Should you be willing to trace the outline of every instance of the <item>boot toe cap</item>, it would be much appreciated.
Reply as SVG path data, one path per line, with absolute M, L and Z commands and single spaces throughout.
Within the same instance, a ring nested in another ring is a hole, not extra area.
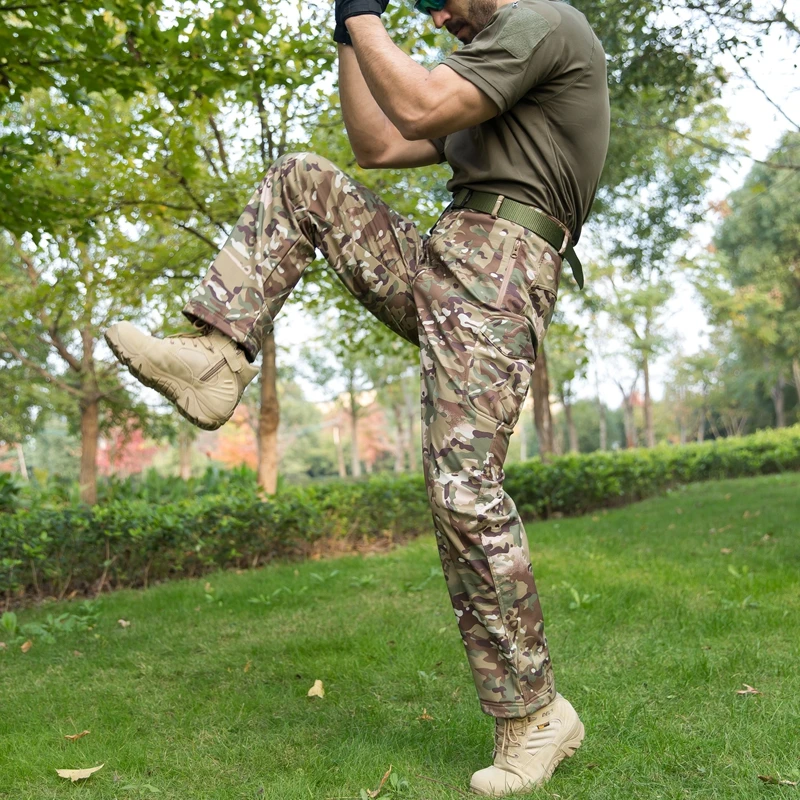
M 517 774 L 499 768 L 493 765 L 480 770 L 473 774 L 470 785 L 471 791 L 476 794 L 493 797 L 500 797 L 513 792 L 520 791 L 528 785 Z

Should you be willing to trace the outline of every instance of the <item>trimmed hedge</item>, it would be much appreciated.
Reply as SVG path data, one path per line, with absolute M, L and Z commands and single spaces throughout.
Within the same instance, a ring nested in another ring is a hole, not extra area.
M 283 489 L 275 498 L 260 499 L 250 481 L 228 482 L 224 494 L 211 494 L 160 504 L 144 499 L 114 500 L 94 507 L 36 508 L 0 515 L 0 589 L 9 605 L 34 596 L 58 596 L 126 586 L 139 586 L 173 577 L 193 577 L 221 567 L 252 567 L 276 557 L 309 555 L 316 543 L 339 543 L 351 547 L 363 540 L 402 539 L 432 528 L 422 476 L 405 476 L 354 482 L 336 482 Z M 625 504 L 657 493 L 675 485 L 697 481 L 800 470 L 800 426 L 789 429 L 759 433 L 748 437 L 685 446 L 561 456 L 547 463 L 536 460 L 508 466 L 505 485 L 524 518 L 544 518 L 556 514 L 580 514 L 599 508 Z

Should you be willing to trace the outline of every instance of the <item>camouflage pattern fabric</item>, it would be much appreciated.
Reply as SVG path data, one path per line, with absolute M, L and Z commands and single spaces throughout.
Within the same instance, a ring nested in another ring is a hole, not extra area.
M 503 490 L 503 466 L 510 438 L 529 387 L 537 351 L 554 311 L 562 258 L 542 239 L 519 225 L 478 212 L 448 207 L 428 234 L 420 234 L 412 222 L 392 211 L 381 199 L 324 158 L 310 153 L 291 153 L 272 165 L 184 313 L 219 328 L 240 343 L 252 361 L 284 302 L 319 249 L 351 293 L 389 328 L 420 347 L 424 469 L 440 558 L 482 709 L 496 717 L 523 717 L 554 700 L 555 687 L 525 531 L 513 502 Z

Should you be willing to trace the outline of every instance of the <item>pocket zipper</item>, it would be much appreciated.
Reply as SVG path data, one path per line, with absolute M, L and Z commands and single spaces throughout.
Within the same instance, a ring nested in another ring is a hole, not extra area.
M 504 299 L 511 276 L 515 267 L 516 260 L 521 242 L 521 237 L 518 237 L 515 242 L 512 250 L 506 275 L 505 275 L 499 292 L 498 303 L 500 307 Z

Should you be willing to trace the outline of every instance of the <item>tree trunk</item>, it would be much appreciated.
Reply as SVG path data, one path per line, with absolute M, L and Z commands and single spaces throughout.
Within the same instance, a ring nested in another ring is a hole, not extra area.
M 417 469 L 417 448 L 419 445 L 417 437 L 415 435 L 416 430 L 415 423 L 418 414 L 419 402 L 414 400 L 404 380 L 403 389 L 407 419 L 407 442 L 408 468 L 411 473 L 416 473 Z
M 262 348 L 261 389 L 258 436 L 258 484 L 265 493 L 271 495 L 277 491 L 278 469 L 278 432 L 280 413 L 277 390 L 276 349 L 274 331 L 265 335 Z
M 597 372 L 595 370 L 595 379 L 597 400 L 599 424 L 599 449 L 603 451 L 607 450 L 607 419 L 605 406 L 600 396 L 599 387 L 599 381 Z
M 652 409 L 652 401 L 650 389 L 649 370 L 649 363 L 647 355 L 644 351 L 642 357 L 644 384 L 644 411 L 645 421 L 646 441 L 647 447 L 655 447 L 655 438 Z
M 702 443 L 705 438 L 705 425 L 707 412 L 705 407 L 703 407 L 700 413 L 700 417 L 698 426 L 697 443 Z
M 81 443 L 80 474 L 79 480 L 80 488 L 80 497 L 82 502 L 92 505 L 97 502 L 97 456 L 99 433 L 99 401 L 95 398 L 90 400 L 82 400 L 80 404 L 80 421 Z
M 337 464 L 339 477 L 343 479 L 347 477 L 343 446 L 341 435 L 341 430 L 338 424 L 333 427 L 333 436 L 337 454 Z
M 18 461 L 19 470 L 23 480 L 28 481 L 29 477 L 22 444 L 16 443 L 15 445 Z
M 598 396 L 599 429 L 599 446 L 601 451 L 605 451 L 608 449 L 607 436 L 607 419 L 605 406 Z
M 542 458 L 546 460 L 547 456 L 553 452 L 553 440 L 552 423 L 549 396 L 549 384 L 546 355 L 544 346 L 542 343 L 537 357 L 533 374 L 532 385 L 534 408 L 534 422 L 539 444 L 539 451 Z
M 523 415 L 522 421 L 519 426 L 520 438 L 520 461 L 526 461 L 528 457 L 527 438 L 527 425 Z
M 786 384 L 783 372 L 780 372 L 776 383 L 771 392 L 775 409 L 776 421 L 776 427 L 781 428 L 786 427 L 785 414 L 784 390 Z
M 354 478 L 361 478 L 361 466 L 358 447 L 358 412 L 357 399 L 354 391 L 351 389 L 349 393 L 350 399 L 351 441 L 351 473 Z
M 191 433 L 188 429 L 188 424 L 181 420 L 178 435 L 179 463 L 179 477 L 183 480 L 188 480 L 191 478 L 192 466 L 192 442 L 193 438 Z
M 793 378 L 797 395 L 798 403 L 800 407 L 800 359 L 794 358 L 792 364 Z
M 634 415 L 634 409 L 631 395 L 627 395 L 623 399 L 624 426 L 625 430 L 627 448 L 634 448 L 638 445 L 636 434 Z
M 405 438 L 405 432 L 403 424 L 404 410 L 401 405 L 394 403 L 392 409 L 395 420 L 396 431 L 394 471 L 399 474 L 403 472 L 405 467 L 405 453 L 406 447 Z
M 568 434 L 569 448 L 569 452 L 579 452 L 578 436 L 572 413 L 572 408 L 565 397 L 562 397 L 562 399 Z

